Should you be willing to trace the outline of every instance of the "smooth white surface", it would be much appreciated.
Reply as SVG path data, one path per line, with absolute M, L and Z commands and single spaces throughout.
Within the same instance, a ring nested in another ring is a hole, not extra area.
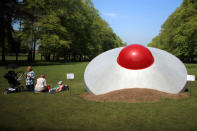
M 152 54 L 155 60 L 153 64 L 149 67 L 145 69 L 137 70 L 132 70 L 124 68 L 118 65 L 117 60 L 119 54 L 123 47 L 107 51 L 99 55 L 92 60 L 87 66 L 85 70 L 84 77 L 84 81 L 86 89 L 96 95 L 103 94 L 113 91 L 121 89 L 132 88 L 146 88 L 153 89 L 169 93 L 173 93 L 175 94 L 181 92 L 184 88 L 186 84 L 187 80 L 187 71 L 184 65 L 178 58 L 171 54 L 165 51 L 159 49 L 153 48 L 148 47 Z

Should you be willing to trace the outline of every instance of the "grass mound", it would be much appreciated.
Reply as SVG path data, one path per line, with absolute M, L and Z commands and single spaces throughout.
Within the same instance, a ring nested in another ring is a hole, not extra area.
M 188 94 L 190 93 L 184 92 L 177 94 L 171 94 L 155 90 L 151 89 L 139 88 L 134 88 L 132 89 L 124 89 L 111 92 L 106 94 L 98 95 L 97 95 L 86 93 L 82 95 L 81 95 L 84 99 L 92 101 L 97 101 L 114 102 L 121 102 L 132 103 L 149 102 L 155 102 L 159 101 L 163 99 L 177 99 L 184 98 L 190 95 Z

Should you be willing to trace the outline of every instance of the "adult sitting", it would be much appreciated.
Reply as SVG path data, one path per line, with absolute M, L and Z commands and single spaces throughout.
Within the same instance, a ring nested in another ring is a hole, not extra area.
M 37 82 L 35 88 L 35 93 L 37 93 L 45 91 L 47 85 L 46 82 L 45 76 L 46 75 L 42 74 L 41 73 L 40 78 L 37 79 Z

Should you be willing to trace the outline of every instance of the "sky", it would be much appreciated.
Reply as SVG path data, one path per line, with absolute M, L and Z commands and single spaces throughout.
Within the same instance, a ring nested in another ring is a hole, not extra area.
M 168 17 L 171 14 L 180 6 L 183 0 L 92 0 L 96 9 L 100 12 L 99 13 L 103 19 L 105 19 L 113 30 L 122 40 L 128 44 L 141 44 L 146 45 L 151 42 L 152 38 L 153 38 L 159 34 L 162 25 Z

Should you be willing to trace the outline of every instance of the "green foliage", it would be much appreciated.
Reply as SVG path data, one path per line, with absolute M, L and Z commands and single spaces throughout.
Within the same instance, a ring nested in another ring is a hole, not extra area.
M 13 29 L 12 25 L 13 21 L 17 19 L 18 8 L 17 4 L 18 6 L 17 0 L 1 0 L 0 3 L 0 44 L 1 50 L 2 62 L 5 62 L 5 54 L 9 51 L 13 49 L 8 49 L 9 47 L 11 48 L 15 48 L 16 50 L 15 52 L 17 56 L 18 51 L 19 50 L 14 47 L 18 47 L 18 43 L 13 39 Z
M 123 46 L 121 39 L 117 36 L 105 21 L 99 16 L 98 11 L 94 7 L 93 3 L 89 0 L 28 0 L 24 0 L 22 5 L 23 5 L 25 10 L 27 10 L 27 14 L 22 21 L 24 40 L 29 46 L 29 50 L 32 50 L 38 43 L 39 47 L 39 51 L 44 55 L 46 60 L 50 60 L 51 55 L 56 60 L 63 56 L 63 57 L 75 60 L 82 60 L 82 58 L 90 59 L 102 52 L 116 47 Z
M 193 0 L 184 0 L 181 6 L 178 8 L 176 10 L 173 14 L 171 14 L 164 24 L 163 23 L 162 28 L 160 34 L 154 38 L 150 44 L 147 44 L 150 46 L 160 48 L 170 52 L 175 55 L 182 59 L 182 60 L 192 62 L 197 55 L 197 1 Z

